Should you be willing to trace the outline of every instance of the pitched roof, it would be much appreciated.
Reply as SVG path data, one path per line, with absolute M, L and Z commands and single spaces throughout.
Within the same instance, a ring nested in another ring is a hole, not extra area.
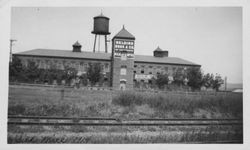
M 138 62 L 154 63 L 168 64 L 183 65 L 190 65 L 201 66 L 198 64 L 196 64 L 192 62 L 179 58 L 175 57 L 156 57 L 152 56 L 140 55 L 135 55 L 135 61 Z
M 135 39 L 135 36 L 134 36 L 126 30 L 124 26 L 123 27 L 113 38 L 122 38 L 131 39 Z
M 72 45 L 75 46 L 81 46 L 81 44 L 77 41 Z
M 110 60 L 110 56 L 112 56 L 108 53 L 102 53 L 84 52 L 78 53 L 67 50 L 63 50 L 45 49 L 34 49 L 32 50 L 26 51 L 14 54 L 15 55 L 33 56 L 57 57 L 72 58 L 76 58 L 83 59 L 81 58 L 90 59 L 95 59 L 106 60 Z
M 162 51 L 162 50 L 158 45 L 157 49 L 153 50 L 156 51 Z
M 24 52 L 16 53 L 13 55 L 31 56 L 50 57 L 59 57 L 68 58 L 85 59 L 104 60 L 110 61 L 111 59 L 111 53 L 105 53 L 97 52 L 99 53 L 87 52 L 86 51 L 84 52 L 78 53 L 67 50 L 41 49 L 35 49 L 33 50 L 26 51 Z M 200 65 L 194 63 L 180 58 L 174 57 L 158 57 L 142 55 L 135 55 L 135 62 L 152 63 L 160 64 L 158 63 L 165 64 L 185 65 L 189 65 L 200 66 Z

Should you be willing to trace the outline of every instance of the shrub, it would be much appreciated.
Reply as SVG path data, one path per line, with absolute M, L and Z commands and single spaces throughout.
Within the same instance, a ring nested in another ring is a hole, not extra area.
M 127 107 L 126 106 L 140 105 L 144 104 L 143 103 L 144 96 L 143 98 L 142 94 L 133 92 L 131 91 L 124 91 L 119 93 L 117 93 L 119 94 L 112 99 L 112 103 L 115 104 L 123 106 Z
M 16 115 L 23 114 L 25 111 L 25 106 L 20 104 L 16 104 L 18 105 L 9 106 L 8 110 L 8 114 L 11 115 Z

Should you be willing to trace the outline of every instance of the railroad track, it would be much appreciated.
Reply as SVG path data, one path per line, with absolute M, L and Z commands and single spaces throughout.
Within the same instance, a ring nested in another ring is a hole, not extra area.
M 188 118 L 182 119 L 170 118 L 166 119 L 158 118 L 153 119 L 151 118 L 144 118 L 136 120 L 131 121 L 129 120 L 121 120 L 118 118 L 113 118 L 91 117 L 67 117 L 45 116 L 17 116 L 9 115 L 8 118 L 8 125 L 26 125 L 31 126 L 29 125 L 46 126 L 76 126 L 74 125 L 83 126 L 242 126 L 243 124 L 242 119 L 234 118 L 209 119 Z

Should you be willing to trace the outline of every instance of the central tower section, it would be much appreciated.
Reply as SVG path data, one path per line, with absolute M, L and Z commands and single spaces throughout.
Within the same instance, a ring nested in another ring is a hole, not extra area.
M 113 37 L 112 42 L 112 62 L 111 66 L 112 70 L 111 71 L 112 75 L 111 78 L 111 83 L 114 89 L 118 89 L 122 90 L 129 89 L 127 90 L 133 89 L 133 79 L 134 59 L 134 53 L 135 37 L 125 29 L 124 25 L 121 31 L 120 31 Z

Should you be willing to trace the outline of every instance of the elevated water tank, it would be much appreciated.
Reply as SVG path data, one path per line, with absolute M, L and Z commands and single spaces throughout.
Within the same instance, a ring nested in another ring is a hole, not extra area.
M 99 16 L 94 17 L 94 28 L 92 32 L 90 33 L 102 35 L 106 35 L 110 34 L 109 29 L 109 18 L 105 16 L 101 13 Z

